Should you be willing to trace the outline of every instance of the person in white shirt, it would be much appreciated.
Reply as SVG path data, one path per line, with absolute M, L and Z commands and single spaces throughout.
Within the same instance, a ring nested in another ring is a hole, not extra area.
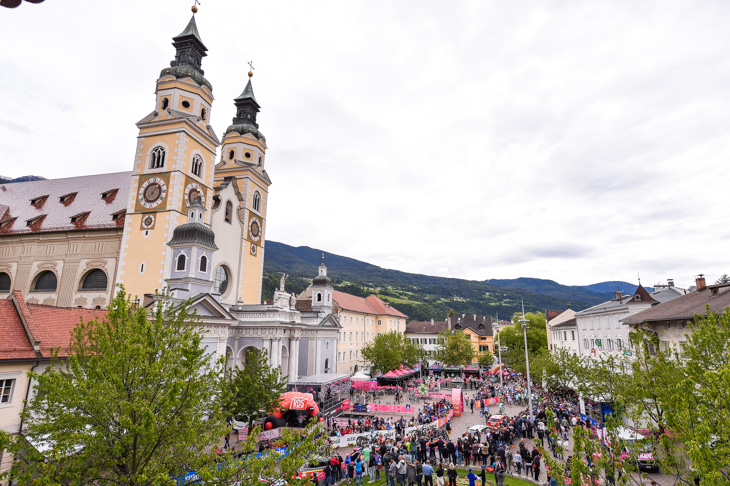
M 517 475 L 524 477 L 522 474 L 523 459 L 519 451 L 519 449 L 517 449 L 514 454 L 513 462 L 515 466 L 517 471 Z

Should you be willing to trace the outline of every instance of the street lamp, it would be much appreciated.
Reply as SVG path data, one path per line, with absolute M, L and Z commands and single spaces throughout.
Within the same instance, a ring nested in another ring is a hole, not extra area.
M 498 351 L 499 363 L 498 370 L 500 381 L 500 402 L 503 391 L 503 376 L 502 369 L 501 352 L 500 329 L 501 327 L 498 321 L 493 327 L 497 333 L 498 343 Z
M 524 305 L 524 299 L 522 299 L 522 319 L 518 320 L 521 322 L 523 330 L 525 347 L 526 363 L 527 382 L 528 392 L 528 398 L 529 414 L 530 420 L 534 420 L 533 414 L 530 373 L 529 364 L 529 359 L 526 333 L 527 327 L 527 322 L 530 322 L 525 318 Z

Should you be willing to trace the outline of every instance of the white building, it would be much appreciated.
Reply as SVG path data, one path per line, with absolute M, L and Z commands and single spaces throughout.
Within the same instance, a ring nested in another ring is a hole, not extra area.
M 405 337 L 415 343 L 422 345 L 424 350 L 428 352 L 434 360 L 438 349 L 438 336 L 448 325 L 448 321 L 434 321 L 433 319 L 429 321 L 412 321 L 407 323 L 405 327 Z
M 573 354 L 580 355 L 577 323 L 575 318 L 576 312 L 572 309 L 567 309 L 554 318 L 547 322 L 548 330 L 548 336 L 550 339 L 550 350 L 553 354 L 559 349 L 564 348 Z
M 623 324 L 622 320 L 632 315 L 647 309 L 656 304 L 670 301 L 685 294 L 686 290 L 675 287 L 671 279 L 667 285 L 656 285 L 654 291 L 649 293 L 640 283 L 632 297 L 617 291 L 616 298 L 576 313 L 579 354 L 588 358 L 599 360 L 603 357 L 623 354 L 627 356 L 631 355 L 629 340 L 630 327 Z

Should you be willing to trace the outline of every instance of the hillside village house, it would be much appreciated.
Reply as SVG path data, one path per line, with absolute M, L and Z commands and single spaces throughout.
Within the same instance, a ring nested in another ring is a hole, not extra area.
M 476 363 L 480 355 L 488 352 L 494 354 L 495 346 L 491 316 L 484 315 L 480 316 L 475 314 L 463 314 L 460 316 L 451 316 L 447 318 L 447 329 L 457 331 L 462 329 L 470 339 L 472 347 L 475 353 L 472 362 Z
M 625 295 L 620 292 L 616 292 L 616 298 L 581 311 L 575 314 L 578 336 L 579 354 L 588 358 L 600 360 L 604 356 L 622 354 L 630 357 L 631 353 L 629 341 L 630 326 L 621 324 L 626 318 L 649 308 L 654 305 L 672 300 L 686 294 L 686 290 L 674 286 L 673 280 L 669 280 L 666 285 L 656 285 L 654 291 L 649 293 L 640 283 L 632 296 Z
M 577 323 L 575 319 L 576 312 L 571 308 L 561 311 L 554 311 L 548 310 L 546 314 L 546 320 L 548 343 L 549 350 L 552 354 L 559 349 L 564 348 L 577 356 L 579 353 Z
M 707 316 L 707 305 L 713 312 L 722 313 L 725 308 L 730 307 L 730 283 L 723 284 L 707 285 L 703 276 L 696 278 L 696 290 L 666 302 L 660 303 L 623 319 L 622 324 L 628 327 L 640 326 L 657 334 L 660 348 L 665 351 L 674 351 L 681 352 L 688 336 L 692 332 L 691 324 L 695 322 L 695 316 L 700 315 Z
M 411 321 L 406 324 L 405 329 L 405 334 L 406 338 L 413 342 L 421 345 L 431 358 L 429 365 L 436 358 L 436 354 L 438 350 L 438 336 L 443 330 L 447 329 L 448 321 L 434 321 L 433 319 L 429 321 Z

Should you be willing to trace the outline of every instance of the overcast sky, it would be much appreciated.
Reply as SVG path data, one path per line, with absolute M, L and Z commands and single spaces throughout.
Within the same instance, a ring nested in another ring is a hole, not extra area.
M 266 238 L 297 246 L 304 245 L 403 271 L 470 279 L 538 277 L 576 285 L 614 279 L 652 284 L 674 278 L 679 286 L 689 286 L 698 272 L 713 280 L 730 269 L 730 103 L 730 1 L 619 1 L 308 1 L 204 0 L 195 19 L 209 52 L 202 65 L 216 95 L 210 121 L 221 136 L 234 114 L 232 99 L 243 91 L 249 60 L 255 62 L 254 91 L 262 108 L 258 120 L 269 145 L 266 166 L 272 179 Z M 131 170 L 137 135 L 135 123 L 154 109 L 155 79 L 175 54 L 170 39 L 184 29 L 191 14 L 188 0 L 130 2 L 52 0 L 0 11 L 0 175 L 41 175 L 49 178 Z

